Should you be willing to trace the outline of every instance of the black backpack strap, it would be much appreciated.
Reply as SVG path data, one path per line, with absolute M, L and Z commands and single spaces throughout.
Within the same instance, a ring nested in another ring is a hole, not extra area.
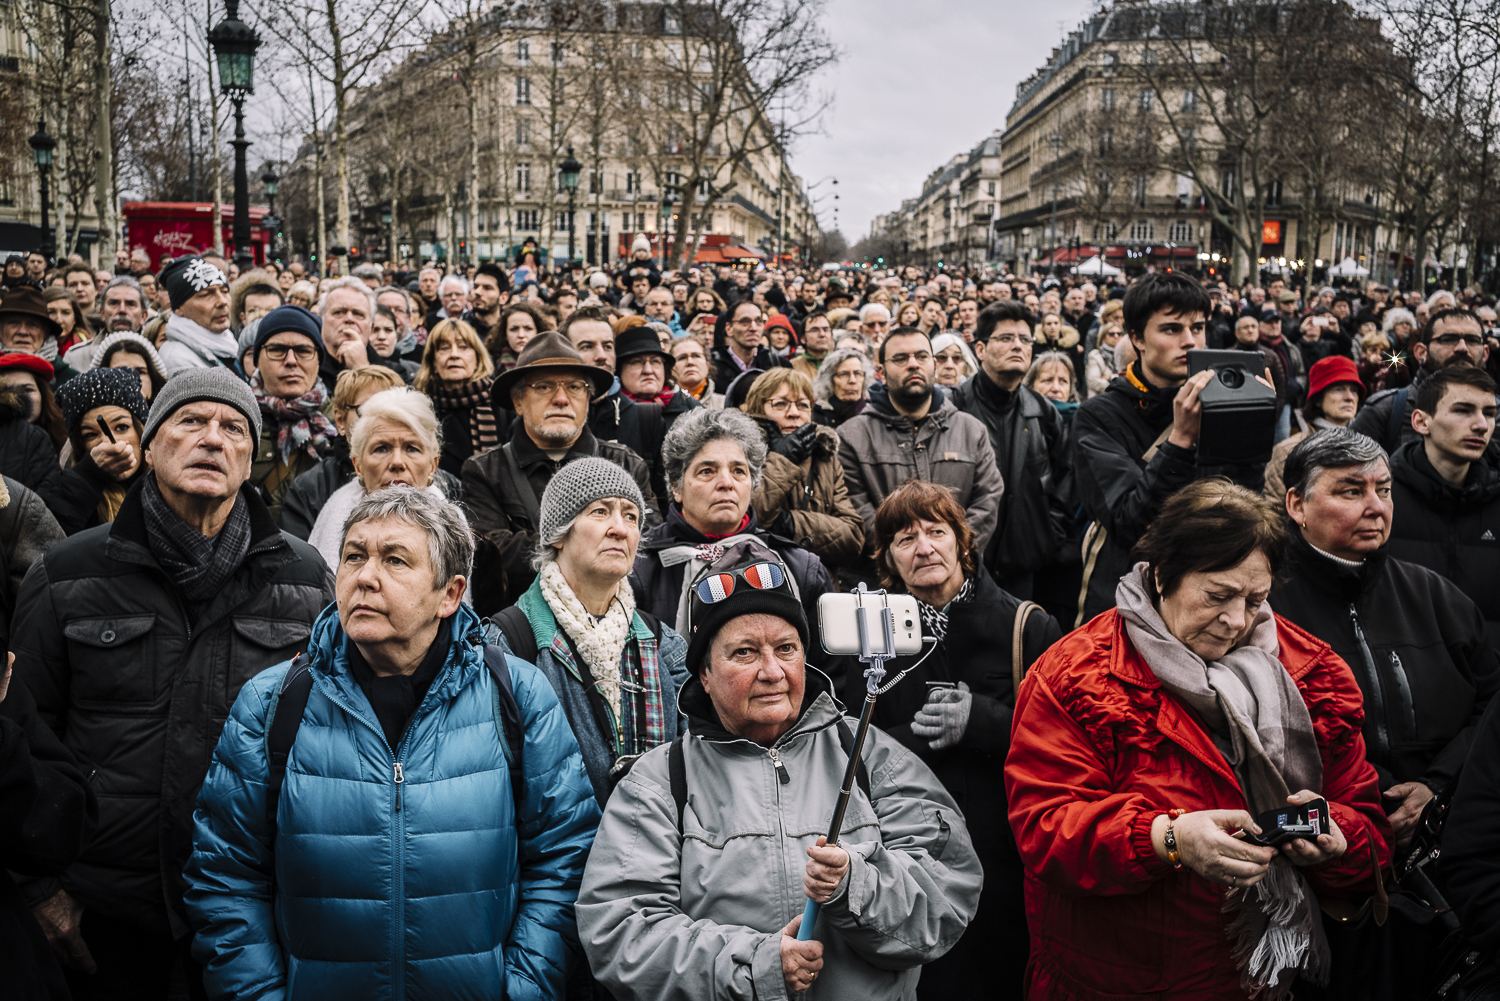
M 1391 399 L 1392 407 L 1387 420 L 1386 434 L 1387 450 L 1393 452 L 1399 445 L 1402 428 L 1406 421 L 1405 411 L 1407 406 L 1409 394 L 1409 386 L 1396 389 Z
M 683 746 L 684 736 L 679 735 L 669 746 L 668 758 L 670 790 L 676 807 L 677 827 L 680 836 L 683 828 L 683 820 L 688 797 L 684 750 Z
M 484 662 L 496 684 L 496 720 L 502 745 L 506 755 L 512 793 L 517 805 L 517 813 L 519 817 L 519 804 L 524 792 L 523 751 L 524 724 L 504 651 L 492 644 L 484 644 Z
M 535 491 L 526 475 L 515 458 L 512 444 L 508 442 L 500 447 L 501 456 L 511 478 L 516 498 L 522 505 L 531 521 L 531 527 L 533 531 L 540 526 L 540 505 Z
M 841 747 L 846 754 L 852 754 L 854 745 L 854 735 L 845 718 L 840 716 L 837 722 L 838 735 Z M 873 803 L 867 769 L 862 757 L 857 761 L 856 772 L 856 783 L 868 798 Z
M 268 763 L 269 771 L 266 799 L 267 821 L 274 830 L 276 824 L 280 793 L 284 782 L 289 755 L 298 733 L 310 694 L 313 680 L 309 667 L 310 660 L 304 652 L 294 658 L 283 677 L 282 683 L 272 707 L 267 736 Z
M 512 605 L 493 615 L 491 619 L 499 628 L 506 639 L 512 654 L 521 660 L 534 664 L 539 652 L 533 630 L 523 610 L 516 605 Z

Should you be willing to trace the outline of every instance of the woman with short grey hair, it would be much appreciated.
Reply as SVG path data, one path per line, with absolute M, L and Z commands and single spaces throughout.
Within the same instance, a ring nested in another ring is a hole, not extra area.
M 586 457 L 564 465 L 549 482 L 540 501 L 536 578 L 515 604 L 494 616 L 487 628 L 490 641 L 536 666 L 552 685 L 578 741 L 597 801 L 603 805 L 619 773 L 640 754 L 678 737 L 677 689 L 687 680 L 686 643 L 672 628 L 638 607 L 626 579 L 634 563 L 646 504 L 639 486 L 625 469 L 605 458 Z
M 436 482 L 441 446 L 439 427 L 430 399 L 423 393 L 403 387 L 384 390 L 370 397 L 358 409 L 359 416 L 350 433 L 350 456 L 356 476 L 331 494 L 318 515 L 308 539 L 330 566 L 336 566 L 348 517 L 370 496 L 391 486 L 411 486 L 443 499 L 446 491 Z
M 732 442 L 738 446 L 746 462 L 752 484 L 757 483 L 766 460 L 767 448 L 763 435 L 752 419 L 741 411 L 731 409 L 711 410 L 705 409 L 682 415 L 665 437 L 662 447 L 663 464 L 667 481 L 675 496 L 679 492 L 690 463 L 703 449 L 720 440 Z
M 869 387 L 875 382 L 875 372 L 866 353 L 855 349 L 846 348 L 831 352 L 823 361 L 814 380 L 815 410 L 814 416 L 817 423 L 836 428 L 865 409 Z

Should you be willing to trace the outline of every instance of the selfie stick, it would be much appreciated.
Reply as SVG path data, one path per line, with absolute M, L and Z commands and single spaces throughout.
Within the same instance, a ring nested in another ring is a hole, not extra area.
M 886 596 L 886 591 L 868 591 L 862 581 L 854 590 L 860 599 L 855 615 L 861 651 L 858 660 L 867 665 L 864 673 L 867 691 L 853 742 L 851 753 L 827 838 L 827 845 L 836 846 L 855 782 L 863 745 L 871 723 L 875 702 L 885 675 L 885 662 L 895 656 L 894 616 L 887 600 L 879 608 L 884 636 L 883 653 L 872 652 L 870 640 L 870 629 L 867 617 L 872 609 L 865 606 L 863 598 L 868 595 Z M 810 941 L 821 904 L 808 898 L 797 937 L 799 941 Z

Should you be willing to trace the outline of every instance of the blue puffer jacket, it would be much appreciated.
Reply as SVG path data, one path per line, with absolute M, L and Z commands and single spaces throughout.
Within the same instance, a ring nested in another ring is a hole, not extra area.
M 548 683 L 532 666 L 508 659 L 525 728 L 523 759 L 525 788 L 518 823 L 495 708 L 493 681 L 484 665 L 477 616 L 462 606 L 453 618 L 450 654 L 393 755 L 367 699 L 349 671 L 337 609 L 331 606 L 317 620 L 309 643 L 314 684 L 288 764 L 274 832 L 266 817 L 267 726 L 287 665 L 267 669 L 242 689 L 215 752 L 195 813 L 195 846 L 187 868 L 187 902 L 209 993 L 220 998 L 501 999 L 562 998 L 568 969 L 579 959 L 573 904 L 600 814 L 572 732 Z

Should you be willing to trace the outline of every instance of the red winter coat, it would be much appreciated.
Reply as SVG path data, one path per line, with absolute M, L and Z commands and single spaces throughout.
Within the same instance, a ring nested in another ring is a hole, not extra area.
M 1158 680 L 1129 641 L 1113 609 L 1060 640 L 1032 668 L 1019 690 L 1006 769 L 1009 815 L 1026 871 L 1026 904 L 1032 945 L 1027 974 L 1028 997 L 1050 1001 L 1114 1001 L 1143 997 L 1183 999 L 1245 998 L 1225 931 L 1235 915 L 1221 912 L 1226 888 L 1159 860 L 1150 842 L 1153 819 L 1168 810 L 1246 809 L 1233 772 L 1204 730 Z M 1348 667 L 1325 643 L 1277 616 L 1280 657 L 1309 707 L 1324 770 L 1323 795 L 1349 846 L 1345 855 L 1302 872 L 1320 897 L 1358 896 L 1375 888 L 1372 847 L 1381 867 L 1387 866 L 1393 833 L 1380 804 L 1375 771 L 1365 760 L 1360 690 Z

